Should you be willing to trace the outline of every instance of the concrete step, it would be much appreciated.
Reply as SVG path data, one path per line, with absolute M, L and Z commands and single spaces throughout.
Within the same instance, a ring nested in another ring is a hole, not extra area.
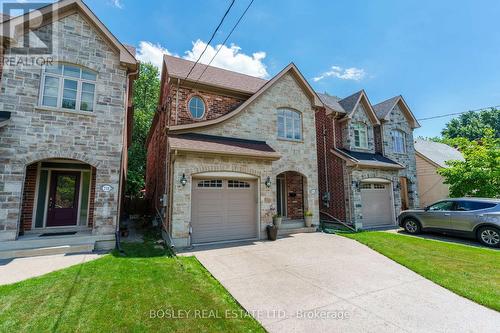
M 303 228 L 305 225 L 304 221 L 283 221 L 280 226 L 281 229 L 290 229 Z
M 34 248 L 18 249 L 4 250 L 0 251 L 0 259 L 5 259 L 27 257 L 40 256 L 62 254 L 78 253 L 91 252 L 94 250 L 94 243 L 87 244 L 73 245 L 67 245 L 51 247 L 44 247 Z
M 311 227 L 291 228 L 290 229 L 286 228 L 287 229 L 280 228 L 278 231 L 278 236 L 282 236 L 291 234 L 302 233 L 310 233 L 317 232 L 317 226 L 313 226 Z
M 114 235 L 101 235 L 103 236 L 87 234 L 82 235 L 74 234 L 76 235 L 60 236 L 56 236 L 38 237 L 34 235 L 25 236 L 21 237 L 17 240 L 0 242 L 0 251 L 27 249 L 45 248 L 65 246 L 72 246 L 94 244 L 99 241 L 114 241 Z

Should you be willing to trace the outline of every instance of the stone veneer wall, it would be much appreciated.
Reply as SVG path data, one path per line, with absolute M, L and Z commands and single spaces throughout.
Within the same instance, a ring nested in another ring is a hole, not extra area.
M 399 172 L 399 176 L 408 178 L 413 181 L 408 187 L 409 205 L 410 208 L 415 208 L 419 206 L 419 201 L 416 174 L 417 174 L 416 165 L 415 149 L 414 146 L 413 130 L 407 120 L 400 108 L 397 104 L 390 113 L 389 121 L 382 124 L 383 151 L 385 156 L 407 167 Z M 393 149 L 392 132 L 394 130 L 399 130 L 405 133 L 406 140 L 406 153 L 403 154 L 395 153 Z
M 342 129 L 343 147 L 349 150 L 374 153 L 375 149 L 374 130 L 370 119 L 367 114 L 365 109 L 360 102 L 352 116 L 351 120 L 345 121 L 343 124 Z M 367 149 L 358 148 L 354 146 L 354 130 L 353 125 L 358 122 L 363 123 L 368 126 L 367 127 L 368 145 Z
M 94 187 L 96 200 L 93 206 L 94 232 L 98 234 L 113 234 L 118 220 L 117 216 L 121 159 L 123 148 L 123 127 L 125 116 L 126 69 L 121 66 L 118 51 L 113 49 L 104 41 L 99 33 L 78 14 L 74 14 L 39 29 L 44 33 L 54 32 L 54 40 L 55 60 L 78 64 L 89 68 L 98 72 L 96 87 L 96 104 L 92 113 L 82 113 L 37 107 L 39 95 L 41 75 L 41 68 L 33 66 L 4 67 L 1 85 L 0 102 L 0 109 L 12 112 L 11 123 L 0 129 L 0 240 L 15 239 L 20 220 L 22 192 L 26 166 L 36 161 L 51 158 L 70 158 L 85 162 L 96 168 Z M 113 191 L 103 192 L 100 187 L 105 184 L 112 185 Z M 7 48 L 6 55 L 10 54 Z

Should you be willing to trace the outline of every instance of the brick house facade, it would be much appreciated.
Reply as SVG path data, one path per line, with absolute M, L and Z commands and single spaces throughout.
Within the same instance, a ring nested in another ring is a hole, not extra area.
M 115 38 L 81 0 L 69 0 L 55 3 L 40 9 L 43 19 L 38 31 L 42 34 L 50 37 L 53 44 L 51 61 L 41 65 L 19 64 L 15 66 L 4 66 L 1 80 L 0 110 L 10 114 L 10 121 L 0 128 L 0 241 L 10 241 L 28 233 L 43 233 L 70 230 L 85 231 L 112 242 L 119 219 L 121 196 L 126 177 L 127 147 L 130 143 L 130 122 L 132 110 L 130 95 L 138 64 L 131 49 L 124 46 Z M 12 42 L 5 48 L 5 57 L 17 57 L 11 50 L 21 36 L 9 36 Z M 3 23 L 16 26 L 24 24 L 27 17 L 20 16 Z

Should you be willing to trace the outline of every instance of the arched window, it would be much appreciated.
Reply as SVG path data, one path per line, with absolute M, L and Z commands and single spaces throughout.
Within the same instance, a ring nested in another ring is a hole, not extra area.
M 189 109 L 191 116 L 195 119 L 202 119 L 205 113 L 205 104 L 202 98 L 198 96 L 194 96 L 190 98 L 188 105 L 189 105 Z
M 360 148 L 367 149 L 368 147 L 368 136 L 367 125 L 363 123 L 359 122 L 353 124 L 354 138 L 354 145 L 356 148 Z
M 406 146 L 405 133 L 399 130 L 394 130 L 393 129 L 392 134 L 393 152 L 396 153 L 402 153 L 400 154 L 406 153 Z
M 302 120 L 301 113 L 292 110 L 286 109 L 278 109 L 278 117 L 277 121 L 278 125 L 278 138 L 282 139 L 293 140 L 302 140 Z
M 41 106 L 88 112 L 93 112 L 95 103 L 95 90 L 97 73 L 91 70 L 74 65 L 66 64 L 54 64 L 45 67 L 42 74 L 42 85 L 40 101 Z

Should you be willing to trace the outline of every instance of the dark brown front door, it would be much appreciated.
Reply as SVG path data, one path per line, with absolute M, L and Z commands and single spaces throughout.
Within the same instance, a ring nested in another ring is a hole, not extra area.
M 78 208 L 79 200 L 80 172 L 60 171 L 52 171 L 50 186 L 47 220 L 46 227 L 65 226 L 73 226 L 77 225 Z

